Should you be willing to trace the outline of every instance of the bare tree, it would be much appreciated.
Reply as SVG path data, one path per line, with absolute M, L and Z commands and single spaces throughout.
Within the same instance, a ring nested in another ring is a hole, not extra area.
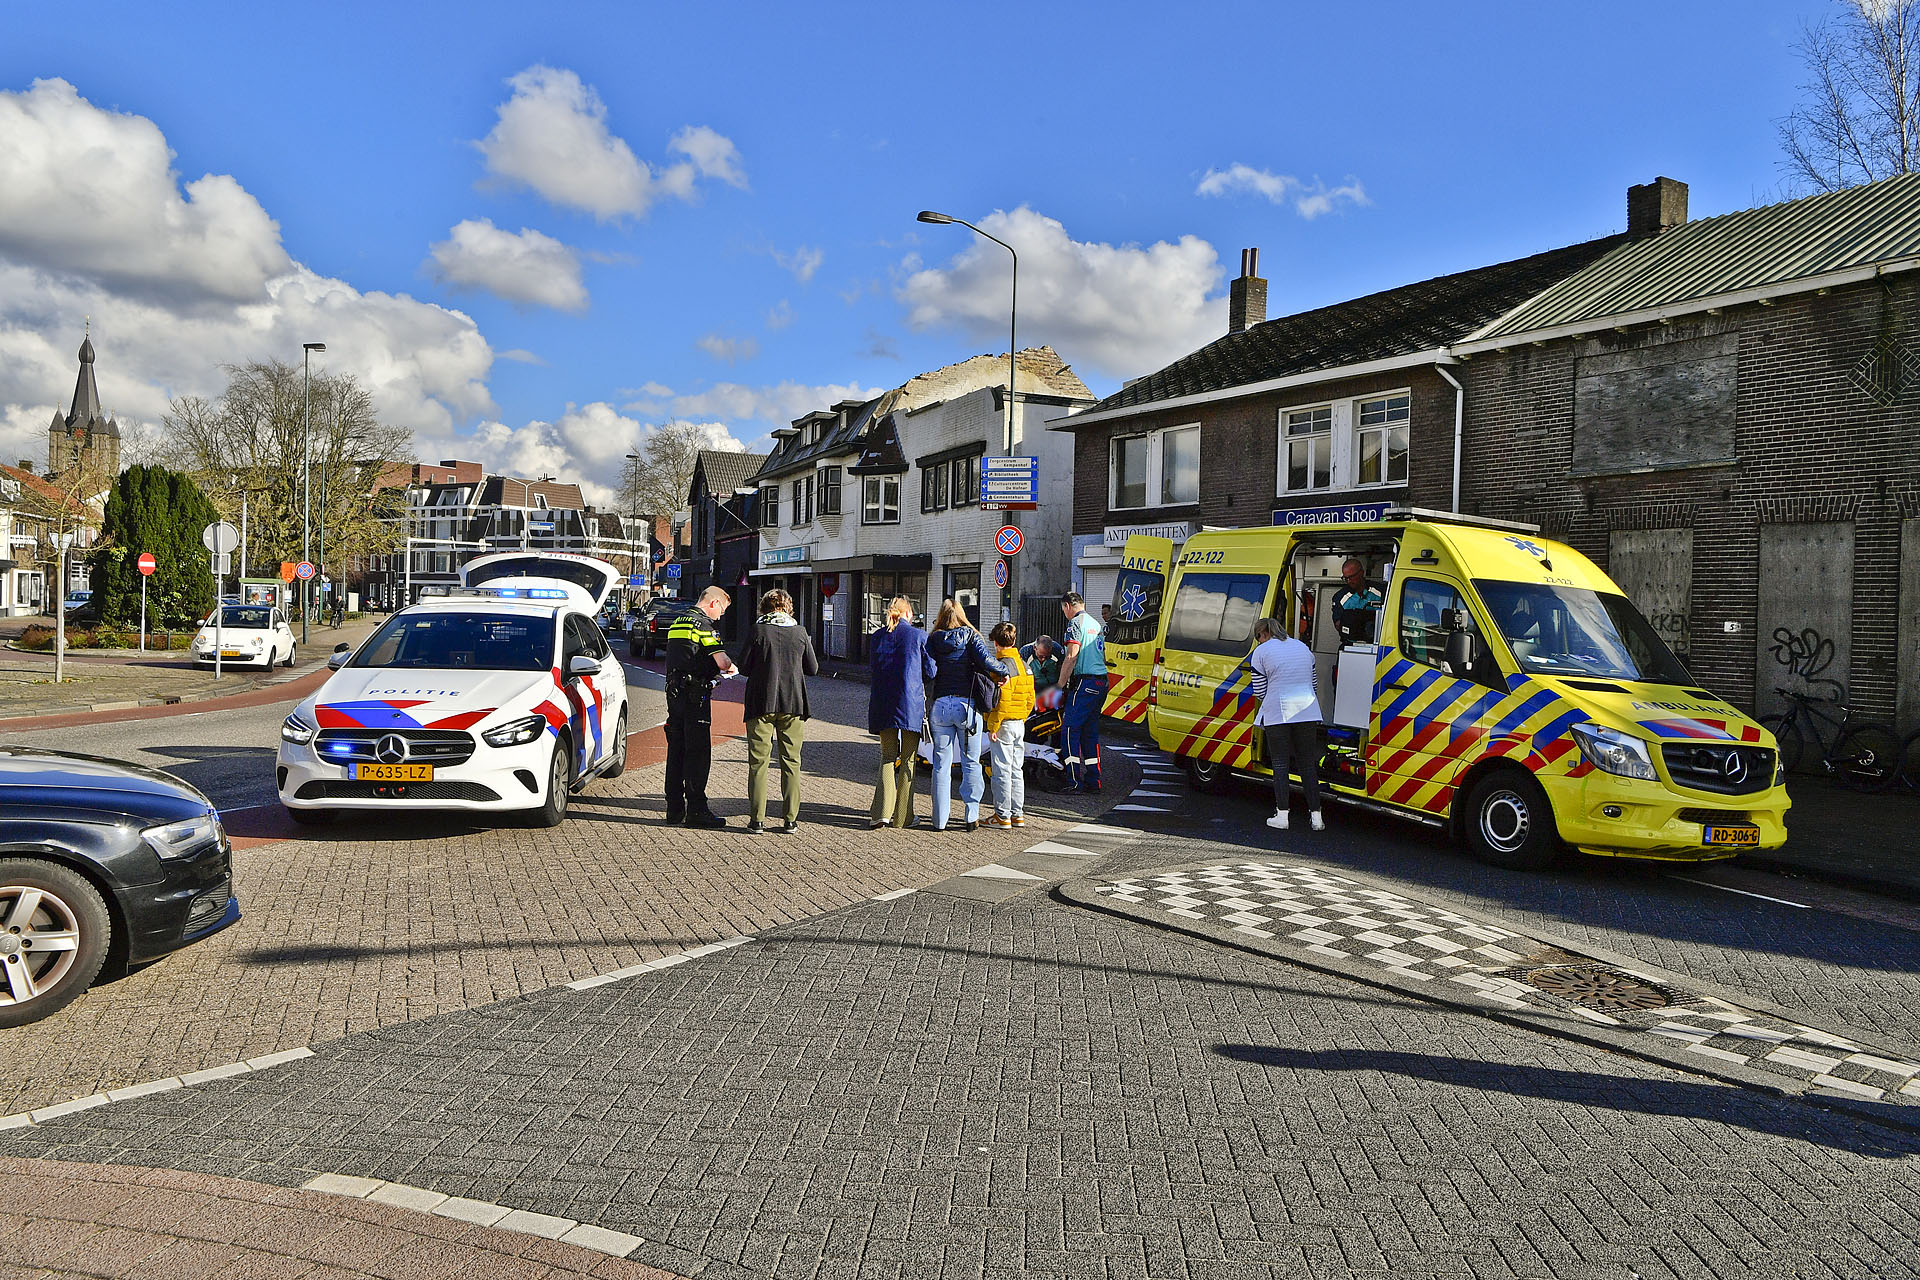
M 113 485 L 115 476 L 101 456 L 82 448 L 78 440 L 72 445 L 71 459 L 58 470 L 52 470 L 35 485 L 22 485 L 21 511 L 31 519 L 37 559 L 53 566 L 50 608 L 55 618 L 55 683 L 64 682 L 66 646 L 65 603 L 69 588 L 68 579 L 88 537 L 99 528 L 105 492 Z
M 705 442 L 701 431 L 691 423 L 675 421 L 658 428 L 648 440 L 639 459 L 629 459 L 623 478 L 623 496 L 628 512 L 664 518 L 687 506 L 689 490 L 700 452 Z
M 311 483 L 313 548 L 330 562 L 343 567 L 349 559 L 393 550 L 404 531 L 383 515 L 374 497 L 374 481 L 389 468 L 413 459 L 411 433 L 378 420 L 369 395 L 350 374 L 316 373 L 311 382 L 311 441 L 308 436 L 301 366 L 273 360 L 228 367 L 229 385 L 216 403 L 192 396 L 173 399 L 163 420 L 166 453 L 173 465 L 191 474 L 226 519 L 239 522 L 241 488 L 248 490 L 249 558 L 256 564 L 301 559 L 307 543 L 307 485 Z
M 1836 0 L 1842 12 L 1805 27 L 1796 46 L 1810 77 L 1801 87 L 1806 99 L 1777 123 L 1785 157 L 1781 165 L 1790 186 L 1829 192 L 1895 175 L 1920 171 L 1920 0 Z

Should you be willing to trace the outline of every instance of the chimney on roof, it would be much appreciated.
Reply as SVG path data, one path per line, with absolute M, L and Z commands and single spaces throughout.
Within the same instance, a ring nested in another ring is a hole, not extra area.
M 1686 183 L 1662 176 L 1647 184 L 1630 186 L 1627 193 L 1628 235 L 1636 237 L 1648 237 L 1688 221 L 1688 188 Z
M 1230 283 L 1228 334 L 1237 333 L 1266 320 L 1267 281 L 1257 275 L 1259 249 L 1251 248 L 1242 250 L 1241 275 Z

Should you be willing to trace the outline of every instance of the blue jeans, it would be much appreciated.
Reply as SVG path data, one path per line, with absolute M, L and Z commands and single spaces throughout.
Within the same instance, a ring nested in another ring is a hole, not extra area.
M 1074 786 L 1096 791 L 1100 786 L 1099 731 L 1102 707 L 1107 689 L 1106 676 L 1076 677 L 1062 705 L 1063 733 L 1065 741 L 1064 762 Z
M 935 829 L 945 828 L 949 818 L 951 787 L 951 771 L 956 750 L 961 754 L 964 821 L 978 822 L 984 786 L 980 758 L 984 733 L 983 720 L 968 697 L 946 696 L 935 700 L 930 716 L 933 736 L 933 792 L 932 823 Z

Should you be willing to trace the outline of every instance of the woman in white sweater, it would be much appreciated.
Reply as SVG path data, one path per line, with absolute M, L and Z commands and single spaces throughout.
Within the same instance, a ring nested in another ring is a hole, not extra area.
M 1262 731 L 1273 772 L 1276 811 L 1266 824 L 1280 830 L 1288 830 L 1291 799 L 1290 763 L 1296 761 L 1314 832 L 1324 830 L 1318 774 L 1319 734 L 1322 717 L 1315 686 L 1315 670 L 1312 652 L 1303 642 L 1289 635 L 1280 621 L 1263 617 L 1253 625 L 1256 646 L 1249 657 L 1252 691 L 1259 700 L 1256 723 Z

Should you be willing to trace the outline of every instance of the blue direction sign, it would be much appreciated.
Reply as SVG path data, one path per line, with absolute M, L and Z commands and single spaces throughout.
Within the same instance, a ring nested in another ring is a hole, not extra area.
M 1038 503 L 1039 459 L 1031 457 L 1013 456 L 1009 457 L 983 457 L 981 467 L 981 501 L 991 503 Z
M 664 576 L 669 579 L 679 579 L 682 575 L 682 565 L 678 562 L 672 562 L 663 567 Z

